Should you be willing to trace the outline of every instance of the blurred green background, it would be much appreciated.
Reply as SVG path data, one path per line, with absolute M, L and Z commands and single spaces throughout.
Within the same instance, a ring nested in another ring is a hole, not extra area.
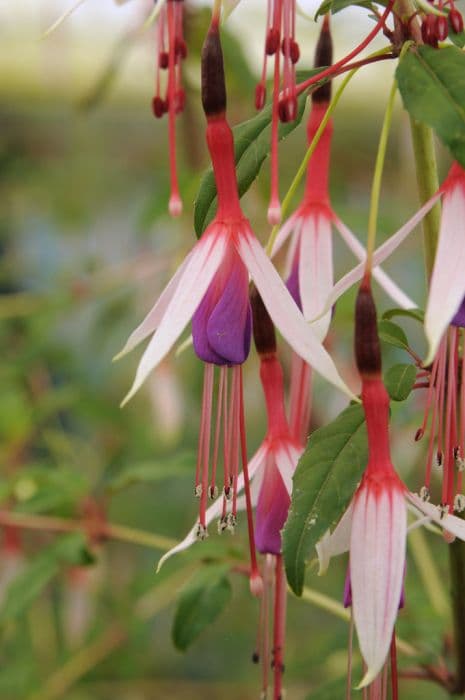
M 140 352 L 114 365 L 111 361 L 194 242 L 191 207 L 207 160 L 199 98 L 199 52 L 209 12 L 197 4 L 188 6 L 186 31 L 191 52 L 185 70 L 188 105 L 178 124 L 180 182 L 186 213 L 174 222 L 167 216 L 168 176 L 166 120 L 154 121 L 150 107 L 155 51 L 153 28 L 139 31 L 152 3 L 89 0 L 50 37 L 39 41 L 40 34 L 69 4 L 34 0 L 16 5 L 0 2 L 0 348 L 0 448 L 2 513 L 10 508 L 29 517 L 98 518 L 177 541 L 195 521 L 197 505 L 192 490 L 203 369 L 190 349 L 176 357 L 172 354 L 125 410 L 118 407 L 132 380 Z M 201 699 L 258 698 L 261 673 L 251 662 L 259 613 L 244 577 L 232 573 L 232 603 L 184 654 L 174 649 L 170 637 L 177 592 L 195 570 L 213 560 L 242 561 L 247 555 L 244 522 L 234 538 L 212 534 L 209 541 L 170 561 L 158 576 L 154 570 L 162 549 L 119 541 L 92 542 L 93 564 L 83 569 L 89 554 L 77 540 L 64 555 L 53 552 L 57 534 L 23 527 L 9 550 L 5 541 L 0 570 L 0 695 L 1 699 L 142 700 L 157 698 Z M 336 114 L 331 189 L 335 209 L 363 241 L 365 236 L 371 177 L 391 66 L 365 68 L 344 97 Z M 290 595 L 285 683 L 289 700 L 343 697 L 348 624 Z M 261 3 L 244 0 L 225 27 L 224 41 L 231 121 L 235 124 L 253 115 L 253 90 L 259 65 L 264 17 Z M 379 239 L 393 232 L 418 207 L 408 123 L 398 104 L 384 178 Z M 407 573 L 407 605 L 400 618 L 399 634 L 420 649 L 426 660 L 442 649 L 448 614 L 433 606 L 413 557 Z M 423 449 L 412 440 L 421 419 L 421 397 L 393 407 L 393 443 L 397 466 L 413 491 L 421 485 Z M 419 232 L 386 267 L 421 306 L 424 299 L 424 282 Z M 352 378 L 352 291 L 338 305 L 330 342 L 335 357 L 347 378 Z M 246 368 L 247 423 L 250 455 L 264 436 L 265 421 L 254 353 Z M 270 234 L 266 221 L 268 165 L 244 199 L 244 208 L 262 242 Z M 338 57 L 369 24 L 362 10 L 336 17 L 334 32 Z M 301 127 L 280 147 L 281 186 L 284 193 L 304 149 L 305 131 Z M 313 428 L 332 418 L 344 407 L 343 399 L 317 379 Z M 340 601 L 347 561 L 340 559 L 322 580 L 310 568 L 306 584 Z M 401 697 L 440 700 L 441 691 L 429 683 L 404 682 Z M 439 537 L 426 535 L 447 597 L 447 557 Z M 310 66 L 317 27 L 303 20 L 298 29 L 304 56 L 302 67 Z M 338 275 L 352 266 L 352 256 L 336 243 Z M 420 355 L 424 349 L 422 334 L 413 322 L 404 325 Z M 406 360 L 401 351 L 384 348 L 386 364 Z M 13 602 L 5 590 L 18 574 L 22 585 Z M 440 151 L 441 173 L 447 168 L 448 157 Z M 389 308 L 389 301 L 379 292 L 380 309 Z M 412 663 L 400 655 L 401 668 Z

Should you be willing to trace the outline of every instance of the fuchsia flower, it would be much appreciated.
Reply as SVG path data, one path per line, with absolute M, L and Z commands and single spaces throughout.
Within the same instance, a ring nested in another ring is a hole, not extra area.
M 319 316 L 334 285 L 332 238 L 332 226 L 336 228 L 351 251 L 362 261 L 365 257 L 365 250 L 356 237 L 343 223 L 332 209 L 329 196 L 329 170 L 333 123 L 330 118 L 308 163 L 305 190 L 301 204 L 279 231 L 272 250 L 274 256 L 290 238 L 287 256 L 286 269 L 287 287 L 306 319 L 310 321 Z M 290 410 L 290 423 L 293 434 L 303 441 L 307 435 L 310 411 L 311 367 L 299 358 L 294 356 L 292 365 Z M 312 92 L 312 105 L 307 127 L 308 144 L 312 142 L 327 112 L 331 94 L 331 81 Z M 332 44 L 328 14 L 324 20 L 315 54 L 315 67 L 332 64 Z M 396 303 L 403 308 L 411 308 L 416 304 L 378 267 L 374 272 L 375 278 Z M 331 320 L 331 309 L 312 324 L 312 328 L 321 342 L 326 338 Z
M 465 540 L 465 522 L 436 508 L 408 491 L 396 473 L 390 458 L 389 435 L 389 399 L 381 377 L 381 362 L 376 320 L 376 311 L 369 285 L 365 279 L 360 288 L 357 300 L 355 341 L 357 365 L 362 379 L 362 398 L 368 434 L 369 460 L 363 477 L 350 506 L 331 535 L 327 534 L 317 546 L 321 572 L 327 568 L 331 556 L 350 550 L 350 578 L 354 621 L 358 635 L 360 647 L 367 669 L 361 685 L 367 685 L 375 679 L 384 664 L 390 645 L 401 598 L 404 573 L 407 526 L 407 502 L 453 535 Z
M 152 101 L 152 107 L 155 118 L 159 118 L 168 112 L 169 144 L 170 172 L 170 182 L 171 190 L 169 204 L 169 210 L 172 216 L 179 216 L 182 211 L 182 203 L 179 192 L 176 162 L 176 116 L 183 111 L 185 98 L 185 94 L 182 85 L 182 61 L 187 57 L 187 47 L 183 34 L 183 18 L 184 0 L 165 0 L 159 14 L 157 22 L 157 55 L 155 89 L 155 94 Z M 167 70 L 167 78 L 163 97 L 162 95 L 161 72 Z

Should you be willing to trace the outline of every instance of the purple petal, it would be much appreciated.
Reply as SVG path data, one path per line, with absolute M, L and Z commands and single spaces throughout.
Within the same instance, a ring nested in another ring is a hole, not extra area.
M 458 310 L 452 319 L 451 324 L 458 327 L 465 328 L 465 296 Z
M 256 509 L 255 534 L 255 543 L 260 553 L 281 554 L 281 531 L 287 518 L 290 501 L 289 495 L 275 463 L 274 455 L 270 454 L 265 467 L 265 471 Z
M 298 307 L 302 312 L 302 305 L 300 292 L 299 279 L 299 257 L 297 252 L 293 260 L 291 272 L 286 282 L 286 286 L 288 290 L 295 302 Z
M 193 317 L 192 329 L 194 349 L 196 353 L 203 361 L 220 365 L 242 364 L 246 359 L 250 350 L 252 323 L 251 310 L 248 295 L 248 274 L 244 265 L 236 255 L 233 260 L 228 262 L 228 269 L 219 271 Z

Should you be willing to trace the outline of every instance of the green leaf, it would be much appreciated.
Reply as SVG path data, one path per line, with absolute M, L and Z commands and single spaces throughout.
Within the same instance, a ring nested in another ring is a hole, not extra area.
M 368 456 L 366 431 L 363 408 L 359 405 L 352 405 L 345 409 L 332 423 L 319 429 L 312 434 L 295 472 L 292 499 L 288 517 L 283 533 L 283 550 L 288 582 L 294 592 L 298 595 L 302 593 L 305 571 L 305 562 L 314 552 L 314 547 L 328 529 L 334 527 L 349 504 L 358 483 L 366 466 Z
M 393 308 L 384 312 L 382 316 L 382 320 L 389 320 L 397 316 L 410 318 L 418 321 L 423 324 L 424 320 L 424 311 L 420 309 L 413 309 Z
M 405 401 L 411 392 L 416 378 L 417 371 L 415 366 L 411 364 L 396 364 L 387 371 L 384 378 L 385 385 L 391 399 L 395 401 Z
M 448 37 L 452 42 L 453 43 L 460 48 L 463 48 L 465 45 L 465 31 L 463 31 L 457 34 L 452 30 L 449 20 L 449 37 Z
M 335 14 L 351 6 L 357 6 L 369 9 L 373 11 L 375 4 L 386 4 L 379 2 L 372 2 L 369 0 L 361 0 L 357 1 L 351 0 L 324 0 L 319 7 L 315 16 L 315 21 L 318 17 L 330 12 Z
M 173 642 L 177 649 L 184 651 L 190 646 L 203 630 L 217 618 L 231 598 L 232 590 L 227 574 L 228 567 L 224 565 L 207 565 L 193 576 L 181 592 L 173 624 L 172 634 Z
M 46 586 L 59 572 L 62 565 L 88 565 L 94 561 L 86 546 L 86 537 L 81 533 L 72 533 L 63 536 L 56 540 L 53 545 L 45 549 L 23 568 L 7 589 L 6 596 L 0 611 L 0 622 L 5 622 L 18 616 L 37 598 Z
M 236 126 L 233 130 L 234 140 L 236 171 L 240 198 L 247 191 L 257 176 L 263 163 L 270 151 L 270 137 L 272 110 L 272 103 L 267 103 L 263 109 L 253 118 Z M 202 179 L 194 207 L 194 225 L 196 234 L 199 238 L 207 226 L 213 219 L 216 209 L 216 187 L 212 170 L 210 167 Z M 298 108 L 297 117 L 292 123 L 279 123 L 279 140 L 283 139 L 293 131 L 301 121 L 304 112 L 307 94 L 303 93 L 298 99 Z M 306 73 L 306 79 L 321 72 L 322 68 L 318 68 Z
M 409 348 L 407 336 L 401 327 L 389 320 L 381 320 L 378 325 L 378 330 L 379 336 L 382 341 L 399 348 L 408 350 Z
M 407 110 L 414 119 L 427 125 L 433 129 L 441 140 L 450 150 L 454 158 L 465 168 L 465 55 L 459 48 L 451 46 L 439 49 L 424 45 L 412 47 L 406 54 L 397 69 L 396 74 L 404 105 Z

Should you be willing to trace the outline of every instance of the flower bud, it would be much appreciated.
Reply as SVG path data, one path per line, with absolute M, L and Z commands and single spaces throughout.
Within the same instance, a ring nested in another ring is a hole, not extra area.
M 437 16 L 435 23 L 435 28 L 436 36 L 438 40 L 443 41 L 448 37 L 449 27 L 447 18 L 443 16 Z
M 460 12 L 456 8 L 451 8 L 449 15 L 449 19 L 453 32 L 457 34 L 462 32 L 464 28 L 463 18 Z

